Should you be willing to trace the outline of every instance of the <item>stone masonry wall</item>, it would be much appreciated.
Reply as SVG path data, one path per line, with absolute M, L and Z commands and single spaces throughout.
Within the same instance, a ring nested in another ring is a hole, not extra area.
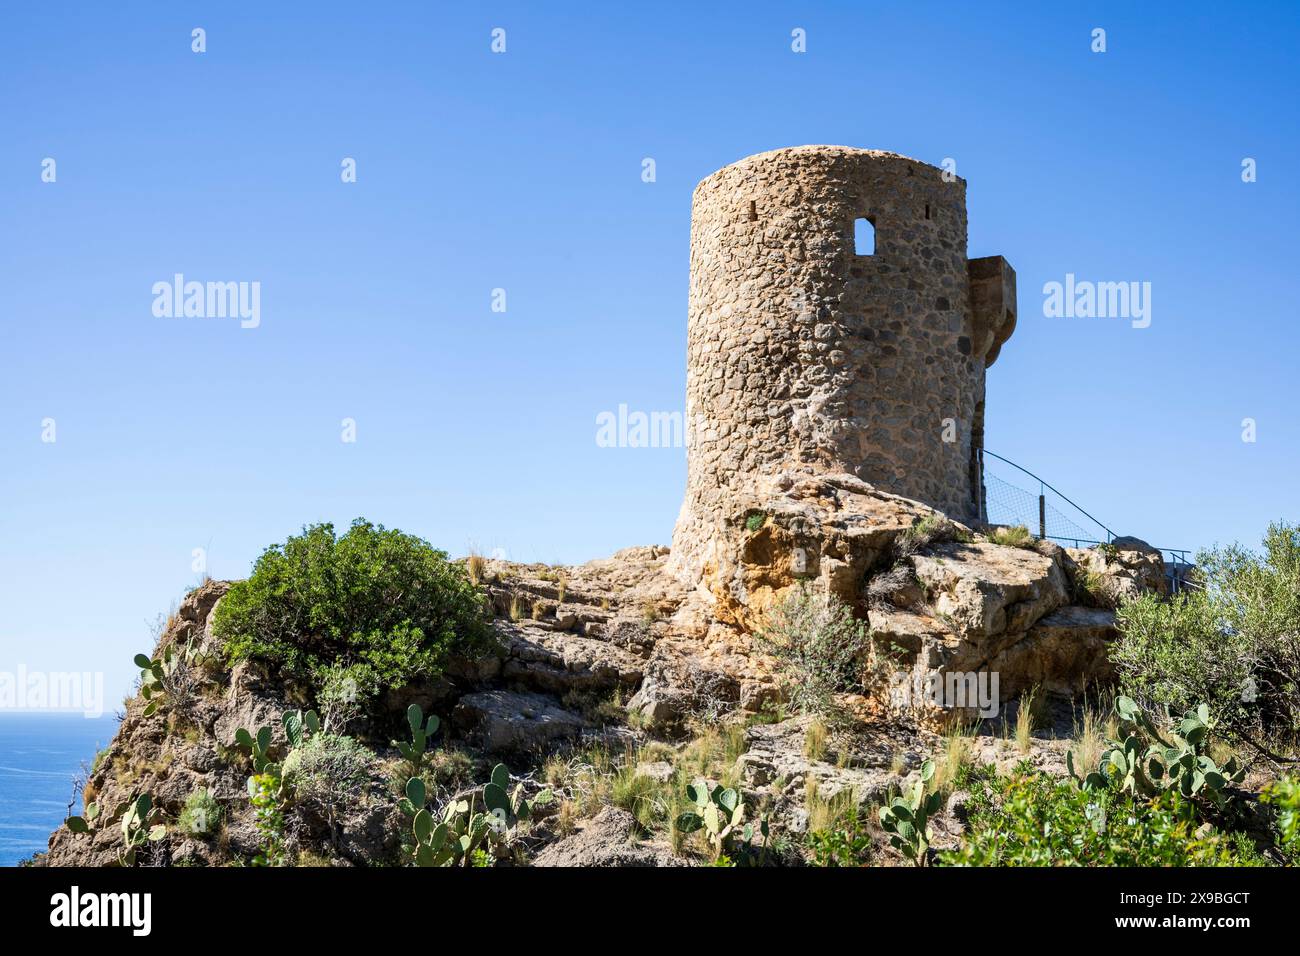
M 976 451 L 983 432 L 984 371 L 1014 324 L 1014 274 L 999 257 L 978 261 L 981 316 L 972 307 L 973 264 L 968 265 L 964 180 L 944 181 L 938 169 L 894 153 L 829 146 L 804 146 L 752 155 L 704 179 L 695 190 L 692 209 L 688 341 L 687 418 L 690 429 L 687 491 L 673 541 L 673 568 L 685 579 L 695 575 L 731 514 L 735 498 L 761 476 L 795 468 L 820 473 L 847 472 L 890 492 L 917 499 L 966 522 L 979 518 L 980 488 Z M 875 254 L 856 255 L 853 222 L 863 216 L 875 226 Z

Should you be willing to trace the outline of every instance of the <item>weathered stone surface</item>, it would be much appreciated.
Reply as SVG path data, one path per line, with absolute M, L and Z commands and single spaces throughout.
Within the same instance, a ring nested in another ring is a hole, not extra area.
M 809 722 L 808 718 L 797 718 L 770 725 L 757 725 L 747 730 L 747 749 L 738 759 L 738 767 L 747 789 L 770 796 L 776 801 L 778 813 L 786 817 L 785 825 L 798 832 L 806 828 L 807 816 L 802 810 L 807 792 L 813 788 L 820 798 L 829 799 L 848 794 L 860 808 L 869 809 L 884 800 L 891 789 L 896 790 L 905 783 L 907 773 L 920 768 L 924 755 L 915 737 L 910 741 L 896 730 L 880 727 L 851 740 L 845 755 L 852 758 L 848 766 L 840 766 L 840 756 L 832 743 L 822 759 L 813 760 L 806 756 L 806 732 Z
M 654 732 L 672 733 L 680 730 L 691 709 L 691 695 L 684 690 L 653 678 L 648 678 L 628 702 L 627 709 L 630 715 L 635 715 L 636 721 Z
M 211 632 L 212 613 L 220 599 L 227 593 L 233 581 L 208 580 L 188 594 L 181 602 L 169 626 L 163 634 L 159 649 L 169 645 L 184 646 L 192 640 L 197 648 L 208 654 L 215 654 L 219 652 L 218 644 Z
M 694 654 L 680 642 L 665 642 L 657 645 L 645 669 L 645 678 L 640 688 L 627 703 L 627 709 L 647 729 L 668 734 L 680 733 L 689 717 L 715 718 L 737 707 L 741 700 L 741 675 L 747 667 L 727 667 L 725 662 L 700 654 Z
M 882 492 L 852 475 L 788 471 L 754 481 L 750 494 L 736 497 L 714 539 L 712 560 L 703 567 L 701 583 L 713 601 L 713 613 L 719 620 L 751 630 L 761 626 L 766 610 L 801 583 L 855 605 L 866 573 L 877 566 L 899 535 L 934 512 L 920 503 Z
M 951 685 L 948 675 L 997 674 L 997 698 L 1003 701 L 1035 686 L 1048 692 L 1071 693 L 1112 676 L 1105 646 L 1116 636 L 1113 611 L 1068 605 L 1067 577 L 1060 564 L 1068 559 L 1060 547 L 1024 549 L 981 543 L 936 545 L 909 560 L 927 595 L 925 605 L 910 610 L 874 603 L 868 613 L 874 636 L 885 646 L 904 650 L 890 690 L 895 702 L 905 701 L 906 709 L 925 722 L 973 718 L 979 711 L 968 689 L 960 701 L 943 697 L 937 704 L 932 689 Z
M 665 783 L 673 778 L 675 771 L 673 765 L 667 761 L 654 761 L 652 762 L 638 764 L 635 769 L 635 776 L 645 778 L 660 783 Z
M 1112 610 L 1072 606 L 1063 608 L 1040 620 L 1023 639 L 1006 648 L 988 662 L 988 669 L 999 673 L 1000 693 L 1004 699 L 1034 687 L 1050 693 L 1075 694 L 1085 689 L 1089 684 L 1112 679 L 1113 671 L 1107 656 L 1107 645 L 1119 635 L 1115 625 L 1115 614 Z
M 606 807 L 584 825 L 580 832 L 560 840 L 540 852 L 532 863 L 537 867 L 639 867 L 686 866 L 686 862 L 673 856 L 667 847 L 642 843 L 635 838 L 636 823 L 631 813 L 615 807 Z
M 1132 599 L 1144 592 L 1166 595 L 1169 590 L 1162 553 L 1142 541 L 1132 537 L 1119 537 L 1108 546 L 1085 549 L 1066 549 L 1067 557 L 1092 575 L 1095 591 L 1091 597 L 1105 606 L 1114 608 L 1124 601 Z
M 501 676 L 508 682 L 559 695 L 570 691 L 589 692 L 607 692 L 619 687 L 631 690 L 641 681 L 643 663 L 631 653 L 609 642 L 562 632 L 548 631 L 529 622 L 519 625 L 496 621 L 497 631 L 502 634 L 508 648 Z
M 1030 550 L 985 543 L 952 543 L 935 546 L 927 553 L 913 556 L 912 564 L 917 578 L 926 590 L 929 604 L 964 638 L 979 644 L 1003 633 L 1023 633 L 1043 616 L 1069 602 L 1069 592 L 1064 574 L 1054 561 Z
M 942 621 L 928 614 L 896 608 L 872 608 L 867 615 L 873 635 L 883 649 L 900 649 L 911 654 L 919 653 L 924 646 L 936 639 L 955 641 L 956 637 Z
M 484 749 L 497 753 L 535 751 L 555 741 L 578 736 L 585 725 L 581 715 L 565 709 L 553 698 L 542 694 L 493 690 L 465 695 L 451 714 L 456 726 L 473 735 Z

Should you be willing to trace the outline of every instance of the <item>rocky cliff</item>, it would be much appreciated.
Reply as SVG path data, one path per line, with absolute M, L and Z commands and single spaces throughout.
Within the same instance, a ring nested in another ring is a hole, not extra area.
M 882 492 L 850 475 L 778 474 L 751 499 L 736 500 L 723 540 L 698 587 L 689 588 L 667 570 L 668 549 L 638 546 L 584 565 L 557 567 L 475 559 L 473 570 L 487 599 L 496 646 L 474 659 L 455 658 L 437 679 L 382 696 L 345 726 L 363 753 L 326 793 L 304 789 L 284 809 L 285 858 L 304 865 L 402 864 L 410 825 L 399 806 L 405 774 L 394 741 L 405 733 L 403 715 L 411 702 L 442 718 L 427 774 L 444 802 L 471 791 L 502 760 L 525 795 L 549 788 L 561 798 L 540 810 L 502 863 L 648 865 L 687 862 L 692 857 L 639 815 L 619 810 L 609 787 L 678 779 L 697 771 L 731 780 L 788 833 L 807 829 L 811 802 L 842 797 L 866 806 L 903 784 L 935 749 L 943 727 L 975 715 L 973 708 L 916 696 L 914 689 L 949 674 L 998 673 L 997 697 L 1004 702 L 1031 688 L 1066 696 L 1109 678 L 1106 645 L 1116 636 L 1113 607 L 1122 596 L 1165 587 L 1160 554 L 1131 538 L 1094 551 L 1077 551 L 1030 539 L 1013 546 L 953 522 L 919 503 Z M 271 727 L 269 758 L 281 760 L 290 750 L 281 714 L 314 704 L 254 660 L 227 668 L 211 620 L 230 583 L 211 580 L 187 595 L 163 632 L 155 657 L 181 648 L 164 703 L 151 711 L 142 695 L 128 700 L 118 733 L 90 772 L 83 799 L 111 809 L 145 793 L 168 830 L 136 856 L 141 865 L 220 865 L 253 860 L 264 838 L 247 787 L 251 761 L 236 739 L 239 728 Z M 769 609 L 802 588 L 832 596 L 869 624 L 874 641 L 894 656 L 890 692 L 842 702 L 856 717 L 852 727 L 824 742 L 814 720 L 788 712 L 782 674 L 754 639 Z M 122 832 L 116 823 L 54 833 L 44 862 L 50 865 L 113 865 L 121 860 Z M 193 826 L 196 793 L 217 819 Z M 1059 766 L 1059 749 L 1045 745 L 1038 759 Z

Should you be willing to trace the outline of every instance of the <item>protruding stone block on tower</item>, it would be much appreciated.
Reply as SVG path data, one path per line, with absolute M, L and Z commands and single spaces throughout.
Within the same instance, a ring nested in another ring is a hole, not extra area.
M 996 361 L 1002 345 L 1014 331 L 1017 314 L 1016 281 L 1015 271 L 1001 255 L 968 260 L 974 341 L 976 355 L 984 355 L 986 369 Z

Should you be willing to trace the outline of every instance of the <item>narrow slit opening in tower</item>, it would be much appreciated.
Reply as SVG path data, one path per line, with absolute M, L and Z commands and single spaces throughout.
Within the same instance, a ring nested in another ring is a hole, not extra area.
M 749 221 L 757 221 L 758 217 L 755 200 L 749 200 L 749 208 L 748 215 Z
M 859 256 L 871 256 L 875 254 L 875 224 L 868 218 L 862 217 L 855 220 L 854 225 L 854 234 L 855 254 Z
M 931 217 L 931 209 L 930 204 L 926 203 L 925 206 L 925 219 L 930 221 Z

